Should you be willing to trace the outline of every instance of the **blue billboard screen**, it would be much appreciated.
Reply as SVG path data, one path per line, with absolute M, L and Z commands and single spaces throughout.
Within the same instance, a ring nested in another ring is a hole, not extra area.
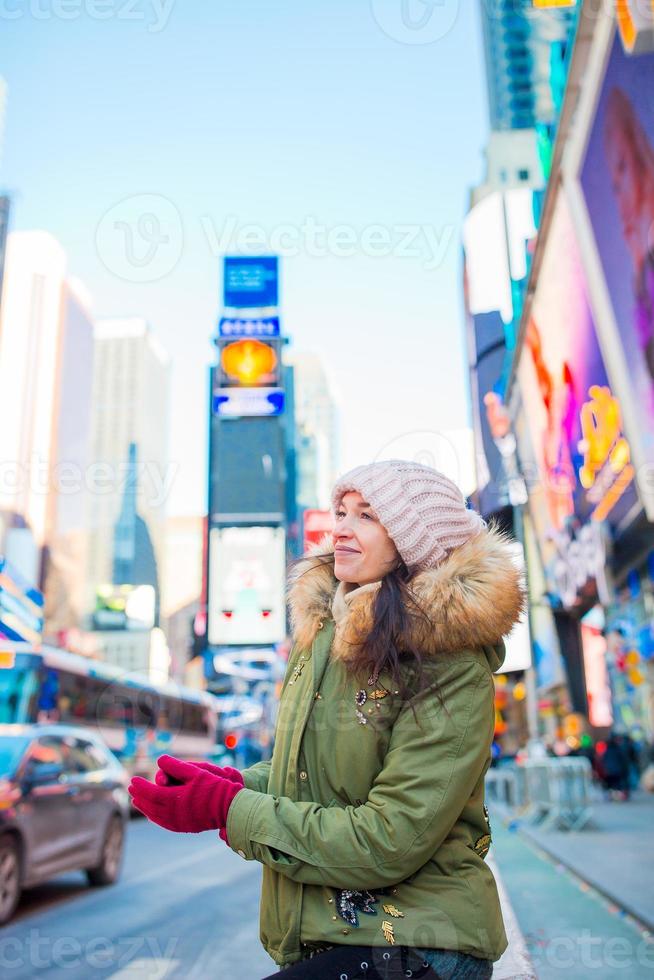
M 225 307 L 238 308 L 274 307 L 278 305 L 278 258 L 274 256 L 253 257 L 239 256 L 226 256 L 224 260 L 223 281 L 223 301 Z

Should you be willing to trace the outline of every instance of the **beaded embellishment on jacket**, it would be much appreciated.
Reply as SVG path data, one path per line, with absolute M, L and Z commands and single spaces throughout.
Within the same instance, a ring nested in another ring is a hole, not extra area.
M 336 891 L 335 905 L 339 915 L 353 927 L 359 928 L 358 912 L 371 915 L 377 915 L 377 910 L 372 906 L 378 901 L 377 897 L 368 891 L 359 891 L 347 889 Z

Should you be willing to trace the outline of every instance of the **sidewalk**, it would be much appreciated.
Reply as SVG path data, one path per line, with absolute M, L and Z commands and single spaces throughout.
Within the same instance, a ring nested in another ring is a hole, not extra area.
M 517 825 L 521 834 L 533 841 L 556 860 L 565 865 L 618 906 L 632 915 L 654 932 L 654 850 L 652 846 L 652 831 L 654 827 L 654 796 L 637 790 L 629 801 L 595 802 L 593 806 L 593 817 L 595 828 L 576 832 L 542 831 L 517 819 Z
M 650 980 L 654 975 L 654 942 L 650 934 L 573 874 L 560 862 L 547 856 L 527 835 L 520 832 L 515 821 L 506 826 L 498 809 L 494 808 L 490 813 L 493 830 L 493 853 L 503 884 L 501 898 L 510 945 L 505 956 L 495 967 L 493 977 L 502 980 L 515 977 L 536 977 L 541 980 L 614 980 L 618 976 L 628 976 L 630 980 Z M 521 944 L 526 945 L 526 965 L 521 966 L 515 953 Z M 596 853 L 592 865 L 594 871 L 601 858 Z M 504 959 L 513 951 L 513 966 Z M 511 924 L 512 914 L 518 922 Z
M 491 850 L 486 859 L 492 871 L 496 881 L 500 899 L 505 928 L 509 944 L 507 949 L 499 961 L 494 965 L 493 974 L 493 980 L 535 980 L 537 975 L 528 953 L 526 943 L 504 885 L 504 881 L 495 861 Z

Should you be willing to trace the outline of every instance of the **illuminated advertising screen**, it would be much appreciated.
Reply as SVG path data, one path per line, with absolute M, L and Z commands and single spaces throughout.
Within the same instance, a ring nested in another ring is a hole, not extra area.
M 156 596 L 154 587 L 150 585 L 117 585 L 109 584 L 99 586 L 96 592 L 96 602 L 93 617 L 94 628 L 98 630 L 150 630 L 155 626 Z
M 506 479 L 501 456 L 492 434 L 484 399 L 500 387 L 506 352 L 504 326 L 499 311 L 475 314 L 471 319 L 473 336 L 469 338 L 470 345 L 474 345 L 474 367 L 471 371 L 471 391 L 474 408 L 474 415 L 478 503 L 481 515 L 487 518 L 509 502 Z
M 239 527 L 212 528 L 209 537 L 209 564 L 208 641 L 210 645 L 276 644 L 285 638 L 285 601 L 286 555 L 285 532 L 282 527 L 249 526 Z
M 518 368 L 518 377 L 522 402 L 521 423 L 516 432 L 527 430 L 534 467 L 524 469 L 530 492 L 530 506 L 546 569 L 549 563 L 574 554 L 572 547 L 561 545 L 574 527 L 576 535 L 582 526 L 606 524 L 615 532 L 637 502 L 629 445 L 623 434 L 620 405 L 610 387 L 589 303 L 579 249 L 565 196 L 559 193 Z M 573 568 L 570 574 L 579 581 L 579 568 Z
M 305 554 L 313 544 L 318 544 L 323 538 L 327 534 L 332 531 L 334 524 L 334 518 L 331 510 L 327 510 L 312 508 L 308 508 L 303 511 L 303 549 Z
M 630 399 L 630 416 L 634 421 L 631 441 L 638 439 L 643 462 L 654 466 L 654 53 L 627 56 L 616 33 L 592 121 L 579 175 L 582 193 L 600 260 L 625 358 L 629 384 L 619 396 Z
M 278 305 L 278 260 L 276 256 L 225 256 L 223 268 L 223 296 L 224 306 L 230 308 L 253 308 L 274 307 Z

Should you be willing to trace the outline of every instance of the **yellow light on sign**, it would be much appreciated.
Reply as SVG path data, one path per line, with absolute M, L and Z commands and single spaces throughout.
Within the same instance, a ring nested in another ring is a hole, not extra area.
M 0 669 L 12 669 L 15 665 L 15 652 L 11 650 L 0 650 Z
M 277 365 L 277 356 L 274 350 L 270 345 L 256 339 L 245 339 L 236 341 L 224 347 L 221 356 L 221 365 L 226 374 L 236 378 L 243 384 L 253 384 L 272 373 Z

